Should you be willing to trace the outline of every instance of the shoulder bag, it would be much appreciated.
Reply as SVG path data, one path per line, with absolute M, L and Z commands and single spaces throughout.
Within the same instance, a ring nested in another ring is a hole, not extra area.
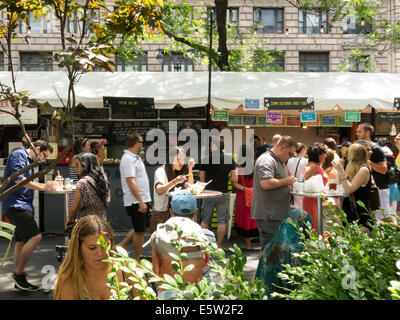
M 249 208 L 251 208 L 252 201 L 253 195 L 253 188 L 247 187 L 245 185 L 244 176 L 242 175 L 240 175 L 242 182 L 242 184 L 244 188 L 245 202 L 245 206 Z

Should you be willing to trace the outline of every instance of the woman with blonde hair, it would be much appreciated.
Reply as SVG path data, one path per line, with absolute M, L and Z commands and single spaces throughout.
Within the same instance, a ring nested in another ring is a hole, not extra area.
M 108 300 L 111 295 L 110 289 L 107 285 L 107 276 L 111 271 L 111 265 L 102 261 L 108 257 L 103 248 L 96 244 L 101 234 L 112 249 L 114 245 L 114 237 L 113 232 L 109 224 L 102 218 L 96 215 L 90 215 L 81 218 L 73 229 L 70 243 L 66 257 L 59 269 L 53 297 L 56 300 Z M 119 282 L 125 281 L 123 273 L 120 270 L 117 274 Z
M 337 171 L 339 176 L 339 180 L 345 192 L 349 197 L 344 199 L 342 207 L 347 216 L 347 220 L 350 222 L 357 220 L 359 224 L 371 230 L 369 224 L 372 220 L 368 212 L 362 207 L 357 204 L 357 201 L 362 201 L 369 212 L 370 210 L 371 174 L 371 169 L 368 162 L 368 151 L 362 144 L 355 143 L 348 149 L 348 156 L 349 162 L 345 171 L 341 162 L 336 160 L 333 161 L 333 165 Z

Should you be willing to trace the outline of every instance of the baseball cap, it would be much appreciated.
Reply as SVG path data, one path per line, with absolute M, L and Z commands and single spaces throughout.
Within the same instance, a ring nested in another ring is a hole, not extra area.
M 351 146 L 352 143 L 349 141 L 345 141 L 343 142 L 337 146 L 340 147 L 344 147 L 342 146 L 347 147 Z
M 172 217 L 164 223 L 157 225 L 156 231 L 152 234 L 150 238 L 143 246 L 144 248 L 150 244 L 153 249 L 164 256 L 171 257 L 170 254 L 179 255 L 179 251 L 171 243 L 179 239 L 177 231 L 183 231 L 182 235 L 180 239 L 180 244 L 182 248 L 189 247 L 199 247 L 199 250 L 192 252 L 185 252 L 189 260 L 192 259 L 203 258 L 204 250 L 207 246 L 208 241 L 201 228 L 200 225 L 190 219 L 182 217 Z
M 194 195 L 187 191 L 176 192 L 172 197 L 171 202 L 171 206 L 172 210 L 177 216 L 190 217 L 195 213 L 197 206 L 196 200 L 194 196 Z

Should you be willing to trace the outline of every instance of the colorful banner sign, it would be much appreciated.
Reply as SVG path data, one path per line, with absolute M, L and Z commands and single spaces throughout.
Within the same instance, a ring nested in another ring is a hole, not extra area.
M 346 111 L 345 114 L 345 121 L 348 122 L 360 122 L 361 120 L 361 112 L 359 111 Z
M 240 116 L 234 116 L 230 115 L 229 118 L 229 120 L 228 125 L 231 126 L 240 126 L 243 124 L 243 120 L 242 118 L 244 117 Z
M 245 109 L 248 110 L 259 110 L 260 108 L 260 103 L 259 99 L 247 99 L 246 97 L 245 102 Z
M 217 110 L 213 110 L 212 116 L 212 120 L 215 121 L 229 121 L 229 112 L 228 110 L 224 110 L 216 109 Z
M 316 113 L 317 112 L 311 111 L 307 111 L 305 112 L 301 112 L 301 122 L 315 122 L 317 120 Z
M 321 127 L 335 127 L 336 125 L 336 116 L 325 115 L 321 115 Z
M 286 117 L 286 126 L 289 127 L 300 127 L 301 124 L 300 117 L 294 116 L 290 116 Z
M 282 123 L 282 112 L 267 112 L 266 117 L 266 122 L 269 123 Z

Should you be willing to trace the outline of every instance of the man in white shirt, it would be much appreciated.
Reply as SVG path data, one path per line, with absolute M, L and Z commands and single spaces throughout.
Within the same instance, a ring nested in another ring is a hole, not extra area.
M 119 245 L 124 247 L 133 236 L 133 245 L 135 253 L 135 258 L 138 262 L 143 251 L 142 247 L 144 242 L 144 233 L 149 221 L 149 210 L 148 205 L 151 201 L 150 188 L 147 174 L 144 163 L 139 155 L 143 148 L 143 139 L 138 133 L 131 133 L 127 135 L 125 142 L 125 152 L 121 159 L 120 166 L 121 181 L 123 192 L 123 200 L 125 209 L 132 220 L 133 230 Z

